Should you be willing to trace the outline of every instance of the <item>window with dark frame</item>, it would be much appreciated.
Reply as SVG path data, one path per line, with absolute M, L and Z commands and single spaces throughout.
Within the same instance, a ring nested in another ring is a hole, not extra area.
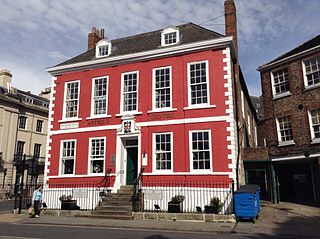
M 21 141 L 17 141 L 17 143 L 16 154 L 21 156 L 21 154 L 22 156 L 24 152 L 24 148 L 25 142 Z
M 26 125 L 27 117 L 23 116 L 20 116 L 19 119 L 19 128 L 22 129 L 26 129 Z
M 156 170 L 171 170 L 172 168 L 172 144 L 171 133 L 159 133 L 155 134 L 155 156 Z
M 42 132 L 43 130 L 43 122 L 45 121 L 41 120 L 37 120 L 36 128 L 36 132 Z
M 210 148 L 209 131 L 200 131 L 196 132 L 192 132 L 192 143 L 191 141 L 192 149 L 192 161 L 193 169 L 196 170 L 206 170 L 210 169 L 210 165 L 211 155 Z
M 39 159 L 40 158 L 41 150 L 41 144 L 39 144 L 35 143 L 34 146 L 34 152 L 33 157 Z

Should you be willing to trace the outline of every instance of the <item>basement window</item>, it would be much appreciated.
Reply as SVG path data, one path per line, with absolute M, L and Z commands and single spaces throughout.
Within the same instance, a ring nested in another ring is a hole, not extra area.
M 164 29 L 161 33 L 161 44 L 162 46 L 166 46 L 173 45 L 178 43 L 180 39 L 179 34 L 179 30 L 175 27 L 171 27 Z
M 111 51 L 111 43 L 110 43 L 105 39 L 103 39 L 97 43 L 96 48 L 96 57 L 98 58 L 102 57 L 106 57 L 106 56 L 110 55 Z

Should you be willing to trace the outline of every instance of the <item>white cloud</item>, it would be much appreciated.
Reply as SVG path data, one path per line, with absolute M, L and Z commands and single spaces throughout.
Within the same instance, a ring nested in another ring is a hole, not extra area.
M 223 4 L 225 0 L 185 0 L 181 1 L 171 0 L 133 0 L 129 1 L 123 0 L 75 0 L 71 1 L 59 0 L 52 1 L 46 0 L 2 0 L 2 5 L 6 8 L 0 8 L 0 26 L 2 33 L 0 40 L 0 52 L 3 63 L 10 62 L 10 64 L 2 64 L 1 67 L 7 66 L 11 68 L 12 73 L 20 79 L 25 75 L 40 82 L 34 85 L 50 84 L 42 78 L 46 78 L 45 67 L 52 66 L 64 61 L 67 56 L 74 56 L 86 50 L 87 36 L 92 26 L 100 28 L 105 28 L 107 36 L 112 39 L 160 29 L 169 25 L 177 25 L 188 22 L 193 22 L 197 24 L 216 17 L 219 18 L 207 22 L 204 26 L 212 30 L 224 33 L 224 26 L 219 24 L 224 23 L 224 17 L 217 17 L 224 14 Z M 320 18 L 318 12 L 320 8 L 320 1 L 316 0 L 303 1 L 299 0 L 235 0 L 237 7 L 238 29 L 239 33 L 240 61 L 251 92 L 258 92 L 260 87 L 259 75 L 255 70 L 258 65 L 267 62 L 315 35 L 319 33 L 319 26 Z M 39 91 L 38 87 L 28 85 L 28 87 Z M 22 83 L 21 87 L 25 87 Z

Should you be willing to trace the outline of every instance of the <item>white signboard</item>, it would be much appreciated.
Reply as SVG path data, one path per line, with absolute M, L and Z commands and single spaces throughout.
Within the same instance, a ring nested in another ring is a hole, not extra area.
M 70 123 L 65 123 L 60 125 L 60 129 L 69 129 L 78 128 L 79 126 L 79 122 L 74 122 Z
M 150 200 L 162 200 L 162 192 L 158 190 L 145 190 L 145 199 Z
M 86 189 L 73 189 L 73 198 L 87 198 L 88 196 L 88 190 Z
M 148 157 L 146 153 L 145 155 L 142 155 L 142 166 L 147 166 L 148 161 Z

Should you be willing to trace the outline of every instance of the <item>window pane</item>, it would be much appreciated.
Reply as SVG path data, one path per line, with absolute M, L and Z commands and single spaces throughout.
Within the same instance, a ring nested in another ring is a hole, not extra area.
M 211 155 L 210 157 L 209 138 L 209 132 L 207 131 L 201 131 L 199 132 L 192 132 L 192 141 L 193 169 L 210 169 L 210 161 Z
M 125 74 L 123 78 L 123 111 L 127 112 L 128 111 L 136 111 L 137 109 L 137 73 L 131 73 L 129 74 Z
M 274 84 L 274 88 L 275 94 L 280 94 L 289 91 L 288 71 L 288 69 L 283 69 L 278 71 L 272 72 Z
M 311 59 L 304 62 L 306 70 L 307 84 L 308 86 L 313 85 L 320 83 L 320 57 L 316 57 L 316 58 Z
M 320 138 L 320 109 L 315 109 L 317 110 L 312 110 L 311 113 L 311 118 L 313 130 L 313 134 L 314 132 L 313 138 Z
M 207 81 L 208 81 L 206 73 L 206 63 L 197 63 L 189 65 L 190 69 L 190 80 L 191 100 L 191 104 L 206 104 L 208 101 L 208 92 Z
M 91 160 L 90 167 L 90 173 L 103 173 L 104 169 L 105 153 L 105 139 L 103 138 L 98 138 L 94 139 L 91 139 L 91 145 L 90 162 Z
M 161 108 L 170 107 L 171 105 L 171 93 L 170 78 L 171 80 L 170 72 L 170 68 L 168 67 L 169 68 L 157 69 L 155 71 L 155 77 L 154 81 L 155 87 L 155 108 Z
M 155 153 L 156 167 L 157 170 L 170 170 L 172 162 L 171 161 L 172 148 L 171 141 L 171 134 L 169 133 L 162 133 L 160 134 L 156 134 L 155 137 L 155 141 L 156 149 Z
M 93 99 L 94 115 L 106 114 L 107 104 L 107 78 L 100 78 L 94 80 L 94 94 Z
M 78 90 L 79 82 L 70 82 L 72 83 L 67 83 L 66 87 L 66 91 L 65 102 L 66 108 L 65 117 L 68 118 L 77 117 L 78 112 Z
M 291 122 L 290 116 L 279 117 L 278 119 L 280 134 L 281 141 L 288 141 L 293 140 L 293 138 Z

